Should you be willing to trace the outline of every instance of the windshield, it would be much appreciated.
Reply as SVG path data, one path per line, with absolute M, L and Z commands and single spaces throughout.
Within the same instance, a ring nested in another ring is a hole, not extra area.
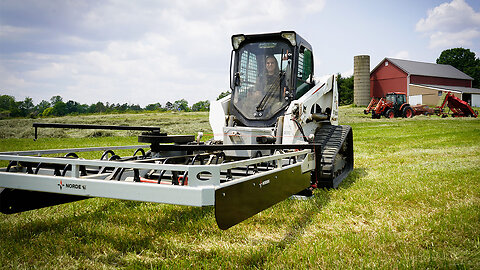
M 402 104 L 406 102 L 405 97 L 405 95 L 391 94 L 390 94 L 386 96 L 386 98 L 387 100 L 393 102 L 395 104 Z
M 271 118 L 288 104 L 288 99 L 285 98 L 287 91 L 290 86 L 291 62 L 292 49 L 287 43 L 280 41 L 272 41 L 270 42 L 264 42 L 250 43 L 242 47 L 239 51 L 237 62 L 237 69 L 240 79 L 233 92 L 233 104 L 244 117 L 251 120 L 265 120 Z

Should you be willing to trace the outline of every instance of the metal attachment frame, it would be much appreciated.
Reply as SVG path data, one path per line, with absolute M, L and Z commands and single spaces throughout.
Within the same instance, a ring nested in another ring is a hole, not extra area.
M 71 166 L 71 171 L 64 176 L 30 174 L 21 172 L 6 172 L 6 168 L 0 169 L 0 187 L 7 188 L 56 193 L 92 197 L 100 197 L 160 203 L 196 206 L 207 206 L 215 204 L 215 190 L 231 184 L 237 184 L 251 179 L 258 176 L 256 174 L 234 177 L 228 180 L 220 179 L 229 171 L 265 163 L 276 164 L 258 175 L 266 175 L 277 172 L 291 166 L 301 166 L 303 172 L 315 168 L 312 156 L 313 151 L 309 149 L 282 153 L 256 158 L 210 165 L 161 164 L 144 162 L 122 161 L 90 160 L 80 159 L 8 155 L 0 154 L 0 160 L 49 164 L 58 164 L 64 166 Z M 162 170 L 186 172 L 189 178 L 188 185 L 170 185 L 140 182 L 105 180 L 109 174 L 81 176 L 80 167 L 93 168 L 102 168 L 106 167 L 145 171 L 152 170 L 160 171 Z M 293 158 L 296 164 L 289 164 Z M 203 178 L 202 175 L 209 175 Z

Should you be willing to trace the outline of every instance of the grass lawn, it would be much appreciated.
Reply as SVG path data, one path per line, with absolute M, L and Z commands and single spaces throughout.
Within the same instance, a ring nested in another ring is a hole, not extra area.
M 136 269 L 191 268 L 220 269 L 238 268 L 297 269 L 320 268 L 324 269 L 365 268 L 480 268 L 480 119 L 462 118 L 416 117 L 412 119 L 387 119 L 373 120 L 362 114 L 362 108 L 342 107 L 340 113 L 341 124 L 351 124 L 354 134 L 355 169 L 337 190 L 316 190 L 312 199 L 304 200 L 288 199 L 224 232 L 216 227 L 213 207 L 200 208 L 96 198 L 12 215 L 0 214 L 0 269 L 63 268 L 81 269 L 116 268 Z M 33 143 L 30 119 L 0 120 L 0 151 L 115 145 L 138 145 L 134 132 L 96 134 L 92 131 L 40 130 L 40 139 Z M 162 113 L 107 116 L 89 116 L 35 120 L 49 122 L 159 126 L 170 134 L 194 134 L 198 131 L 210 133 L 207 113 Z

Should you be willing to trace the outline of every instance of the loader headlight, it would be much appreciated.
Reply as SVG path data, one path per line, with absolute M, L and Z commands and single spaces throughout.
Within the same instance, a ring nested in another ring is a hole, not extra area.
M 232 45 L 235 50 L 237 50 L 242 42 L 245 40 L 245 36 L 243 35 L 234 35 L 236 36 L 232 36 Z
M 282 31 L 281 36 L 286 39 L 290 42 L 292 46 L 296 46 L 296 36 L 295 32 L 283 32 Z

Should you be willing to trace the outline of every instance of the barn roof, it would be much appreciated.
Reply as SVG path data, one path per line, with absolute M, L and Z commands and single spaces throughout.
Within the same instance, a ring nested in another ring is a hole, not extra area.
M 411 85 L 415 85 L 422 86 L 438 90 L 447 90 L 445 91 L 451 90 L 463 93 L 476 94 L 480 94 L 480 89 L 476 88 L 465 87 L 455 86 L 435 85 L 425 84 L 409 84 Z
M 454 67 L 450 65 L 437 64 L 431 63 L 421 62 L 406 60 L 390 58 L 386 58 L 377 65 L 372 72 L 375 70 L 386 60 L 393 64 L 405 72 L 410 75 L 415 75 L 437 77 L 448 78 L 468 80 L 473 80 L 473 78 L 462 72 Z

